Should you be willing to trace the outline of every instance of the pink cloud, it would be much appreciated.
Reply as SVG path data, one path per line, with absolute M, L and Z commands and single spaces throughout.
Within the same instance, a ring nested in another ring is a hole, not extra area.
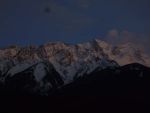
M 149 52 L 150 47 L 149 44 L 150 40 L 150 36 L 138 33 L 132 32 L 126 30 L 120 31 L 116 29 L 113 29 L 109 31 L 108 32 L 106 35 L 105 40 L 110 43 L 114 45 L 116 45 L 124 43 L 130 42 L 140 47 L 145 50 L 148 54 L 150 54 L 150 50 Z
M 111 30 L 110 30 L 107 35 L 108 38 L 118 38 L 119 36 L 119 31 L 115 29 Z

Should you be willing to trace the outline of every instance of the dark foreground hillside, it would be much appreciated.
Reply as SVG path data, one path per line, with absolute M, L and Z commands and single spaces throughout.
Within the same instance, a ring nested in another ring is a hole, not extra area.
M 7 96 L 3 94 L 0 98 L 0 104 L 1 102 L 0 111 L 3 112 L 7 112 L 12 113 L 10 112 L 21 113 L 150 113 L 149 106 L 149 98 L 150 92 L 149 94 L 150 86 L 150 69 L 142 65 L 138 64 L 131 64 L 125 66 L 113 69 L 107 69 L 100 71 L 97 70 L 91 74 L 78 79 L 72 83 L 56 91 L 53 91 L 52 95 L 47 96 L 23 95 L 25 96 L 17 95 L 12 95 Z

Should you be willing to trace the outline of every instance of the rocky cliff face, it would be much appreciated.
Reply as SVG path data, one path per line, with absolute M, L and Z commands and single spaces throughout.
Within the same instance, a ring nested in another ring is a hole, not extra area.
M 27 63 L 31 65 L 32 65 L 37 62 L 45 61 L 45 60 L 49 62 L 54 66 L 56 70 L 63 78 L 66 83 L 67 83 L 71 80 L 73 80 L 74 76 L 82 76 L 83 73 L 89 73 L 99 67 L 103 68 L 107 66 L 102 66 L 102 62 L 112 66 L 112 61 L 116 62 L 115 66 L 118 62 L 119 65 L 124 65 L 132 63 L 138 63 L 142 64 L 146 66 L 150 66 L 150 58 L 144 54 L 141 50 L 130 43 L 128 43 L 116 46 L 113 46 L 103 41 L 97 39 L 93 40 L 93 41 L 80 44 L 72 45 L 67 44 L 60 42 L 54 42 L 56 43 L 50 42 L 49 43 L 39 46 L 33 46 L 23 47 L 15 46 L 11 46 L 7 48 L 0 49 L 0 72 L 4 74 L 5 73 L 14 66 L 21 64 Z
M 7 48 L 0 49 L 0 58 L 1 60 L 6 59 L 12 60 L 21 63 L 19 62 L 30 61 L 45 60 L 51 61 L 54 60 L 60 63 L 71 65 L 73 63 L 82 60 L 86 62 L 86 63 L 91 61 L 90 60 L 105 58 L 107 59 L 114 60 L 119 64 L 122 65 L 128 64 L 136 62 L 136 63 L 140 63 L 145 65 L 150 66 L 150 62 L 148 58 L 140 49 L 140 48 L 135 47 L 134 45 L 130 43 L 126 43 L 121 45 L 115 46 L 113 46 L 103 41 L 97 39 L 93 40 L 93 41 L 80 44 L 72 45 L 67 44 L 60 42 L 54 42 L 56 43 L 50 42 L 49 43 L 39 46 L 20 47 L 18 46 L 11 46 Z
M 7 48 L 0 49 L 0 67 L 1 81 L 5 81 L 5 77 L 12 77 L 12 76 L 29 69 L 32 73 L 31 75 L 35 77 L 33 78 L 40 84 L 43 84 L 43 80 L 46 75 L 49 74 L 53 75 L 52 74 L 49 68 L 47 70 L 47 66 L 44 62 L 49 63 L 60 76 L 64 84 L 68 84 L 76 78 L 81 77 L 86 74 L 90 74 L 92 72 L 97 69 L 100 70 L 104 69 L 108 67 L 116 67 L 132 63 L 138 63 L 142 64 L 146 66 L 150 66 L 150 58 L 143 53 L 140 48 L 138 48 L 130 43 L 128 43 L 116 46 L 113 46 L 103 41 L 97 39 L 93 40 L 93 41 L 80 44 L 72 45 L 67 44 L 60 42 L 54 42 L 56 43 L 50 42 L 49 43 L 39 46 L 31 46 L 27 47 L 11 46 Z M 53 80 L 56 82 L 52 85 L 57 84 L 57 80 Z M 39 77 L 39 73 L 42 77 L 42 78 Z M 39 80 L 41 80 L 42 82 L 39 83 Z M 34 65 L 40 65 L 36 67 Z M 40 71 L 34 71 L 36 70 L 42 70 Z M 42 75 L 41 74 L 40 72 L 42 72 Z

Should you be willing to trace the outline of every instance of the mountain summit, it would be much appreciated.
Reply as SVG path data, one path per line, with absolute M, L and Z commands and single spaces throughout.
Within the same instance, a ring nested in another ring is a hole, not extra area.
M 134 63 L 138 63 L 142 64 L 146 66 L 150 66 L 150 60 L 148 56 L 143 53 L 140 49 L 130 43 L 128 43 L 116 46 L 113 46 L 105 42 L 98 39 L 92 40 L 94 41 L 73 45 L 67 44 L 60 42 L 50 42 L 46 44 L 39 46 L 31 46 L 25 47 L 15 46 L 11 46 L 6 48 L 0 49 L 0 77 L 1 82 L 6 82 L 6 78 L 8 80 L 12 77 L 19 76 L 24 75 L 31 76 L 27 78 L 29 79 L 30 78 L 32 82 L 36 84 L 35 86 L 41 87 L 45 87 L 42 89 L 48 89 L 53 86 L 58 87 L 59 87 L 63 84 L 67 84 L 79 77 L 81 77 L 86 74 L 90 74 L 92 72 L 96 70 L 102 70 L 106 68 L 113 68 L 128 64 Z M 50 78 L 53 78 L 53 82 L 52 80 L 49 85 L 49 83 Z M 33 88 L 38 90 L 40 88 Z M 44 79 L 48 77 L 49 79 Z M 52 74 L 56 75 L 58 76 L 53 76 L 54 75 Z M 48 75 L 52 75 L 52 76 L 48 76 Z M 34 78 L 34 80 L 31 79 Z
M 88 63 L 92 60 L 93 61 L 100 59 L 102 59 L 102 58 L 116 61 L 119 65 L 124 65 L 132 63 L 140 63 L 147 66 L 150 66 L 150 61 L 148 56 L 144 54 L 144 52 L 142 50 L 131 43 L 127 43 L 115 46 L 112 46 L 112 45 L 98 39 L 94 39 L 93 41 L 79 44 L 74 45 L 70 45 L 65 43 L 59 42 L 50 42 L 40 46 L 34 46 L 22 47 L 14 45 L 6 48 L 0 49 L 0 60 L 12 60 L 19 63 L 28 62 L 26 61 L 31 62 L 36 61 L 47 60 L 51 62 L 63 63 L 63 65 L 68 65 L 70 66 L 75 63 L 81 61 Z
M 23 47 L 15 46 L 11 46 L 7 48 L 0 49 L 0 63 L 3 64 L 7 65 L 8 60 L 10 62 L 11 60 L 10 66 L 13 62 L 15 66 L 16 65 L 22 63 L 33 63 L 45 60 L 51 62 L 57 70 L 57 71 L 63 75 L 64 73 L 66 76 L 67 72 L 69 75 L 77 73 L 77 69 L 79 71 L 85 70 L 85 67 L 90 68 L 86 70 L 90 73 L 93 69 L 91 68 L 95 68 L 100 61 L 107 60 L 114 61 L 118 63 L 120 65 L 124 65 L 132 63 L 138 63 L 142 64 L 146 66 L 150 66 L 150 61 L 149 57 L 142 52 L 140 48 L 138 48 L 132 44 L 130 43 L 126 43 L 121 45 L 113 46 L 105 42 L 98 39 L 94 39 L 93 41 L 80 44 L 72 45 L 67 44 L 60 42 L 50 42 L 46 44 L 39 46 L 33 46 Z M 2 65 L 0 69 L 2 72 Z

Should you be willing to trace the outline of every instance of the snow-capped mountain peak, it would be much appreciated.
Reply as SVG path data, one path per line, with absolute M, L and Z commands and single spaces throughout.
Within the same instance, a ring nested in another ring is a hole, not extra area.
M 102 69 L 109 67 L 114 67 L 120 65 L 124 65 L 132 63 L 140 63 L 147 66 L 150 66 L 150 60 L 148 56 L 143 53 L 140 49 L 130 43 L 123 44 L 115 46 L 112 45 L 98 39 L 95 39 L 95 40 L 88 42 L 83 43 L 74 45 L 68 44 L 66 44 L 62 42 L 50 42 L 46 44 L 39 46 L 30 46 L 26 47 L 14 46 L 6 48 L 0 49 L 0 71 L 2 75 L 6 74 L 12 76 L 31 67 L 35 64 L 38 64 L 34 71 L 35 80 L 40 81 L 42 78 L 37 75 L 40 74 L 43 78 L 45 75 L 46 71 L 41 71 L 44 70 L 48 70 L 50 69 L 46 69 L 45 64 L 43 64 L 39 63 L 44 61 L 51 63 L 55 69 L 60 75 L 65 84 L 67 84 L 74 80 L 74 78 L 81 76 L 85 74 L 89 74 L 97 68 Z

